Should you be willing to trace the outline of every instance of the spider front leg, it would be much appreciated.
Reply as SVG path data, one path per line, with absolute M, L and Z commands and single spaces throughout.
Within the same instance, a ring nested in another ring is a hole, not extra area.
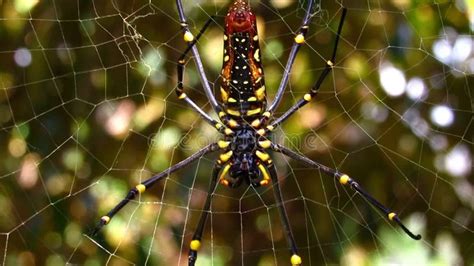
M 193 35 L 190 31 L 184 12 L 183 6 L 181 0 L 176 0 L 176 4 L 181 25 L 184 39 L 189 45 L 187 49 L 183 55 L 183 60 L 186 53 L 190 50 L 192 52 L 198 73 L 200 77 L 205 93 L 213 108 L 216 113 L 220 113 L 220 106 L 217 101 L 214 95 L 207 79 L 206 75 L 200 56 L 199 52 L 195 44 L 197 40 L 202 34 L 213 19 L 213 17 L 207 22 L 196 38 Z M 179 74 L 180 63 L 178 63 L 178 76 Z M 197 110 L 202 116 L 204 112 Z M 208 121 L 209 116 L 205 117 Z
M 395 222 L 408 236 L 415 240 L 421 240 L 421 235 L 416 235 L 411 232 L 401 221 L 396 213 L 390 210 L 382 204 L 361 187 L 358 182 L 357 182 L 346 174 L 340 173 L 336 170 L 321 164 L 312 160 L 289 149 L 281 145 L 272 145 L 272 149 L 306 165 L 316 168 L 320 170 L 325 174 L 333 177 L 343 185 L 349 185 L 353 189 L 362 195 L 370 204 L 378 209 L 385 214 L 388 219 Z
M 298 110 L 312 100 L 316 95 L 318 93 L 322 83 L 333 68 L 337 49 L 340 36 L 345 19 L 346 14 L 348 9 L 343 8 L 341 17 L 336 37 L 332 55 L 330 60 L 327 61 L 325 67 L 323 71 L 320 75 L 314 86 L 311 88 L 309 92 L 305 94 L 303 98 L 301 99 L 280 117 L 274 121 L 271 125 L 272 127 L 276 127 L 288 118 Z
M 179 58 L 177 64 L 177 72 L 178 80 L 176 89 L 176 93 L 179 99 L 184 101 L 204 118 L 206 122 L 219 129 L 223 130 L 224 128 L 222 124 L 217 121 L 213 119 L 203 110 L 191 99 L 187 95 L 184 91 L 184 87 L 183 83 L 185 67 L 185 60 L 188 53 L 196 44 L 199 39 L 214 19 L 212 16 L 205 24 L 195 38 L 188 30 L 184 30 L 184 34 L 183 38 L 188 44 L 186 49 Z M 220 107 L 216 110 L 220 111 Z
M 306 9 L 306 13 L 304 17 L 301 25 L 294 39 L 294 42 L 291 49 L 284 71 L 283 75 L 274 100 L 268 109 L 269 113 L 273 113 L 276 109 L 283 97 L 283 94 L 288 83 L 289 76 L 291 72 L 293 64 L 295 60 L 297 54 L 301 46 L 304 42 L 305 37 L 309 27 L 309 22 L 310 24 L 312 16 L 311 14 L 313 6 L 314 0 L 309 0 Z
M 190 247 L 188 259 L 188 266 L 194 266 L 197 259 L 197 255 L 199 248 L 200 250 L 201 244 L 202 234 L 205 226 L 210 209 L 213 195 L 217 185 L 218 176 L 222 168 L 221 164 L 216 163 L 213 170 L 212 177 L 209 187 L 208 193 L 204 207 L 201 214 L 197 228 L 190 243 Z
M 104 225 L 108 224 L 115 214 L 119 212 L 119 211 L 139 194 L 143 193 L 147 189 L 151 187 L 163 178 L 168 176 L 172 173 L 190 164 L 203 156 L 219 149 L 217 144 L 214 143 L 207 146 L 185 159 L 167 169 L 159 174 L 155 175 L 139 184 L 135 187 L 130 190 L 125 198 L 121 201 L 111 210 L 106 215 L 101 217 L 100 221 L 91 233 L 91 236 L 95 236 L 101 229 Z

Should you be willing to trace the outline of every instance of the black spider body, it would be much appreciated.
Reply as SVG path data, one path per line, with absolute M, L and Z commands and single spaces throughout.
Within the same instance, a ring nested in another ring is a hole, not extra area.
M 254 129 L 247 126 L 245 126 L 235 131 L 236 132 L 231 141 L 230 148 L 233 151 L 233 155 L 231 159 L 231 165 L 227 179 L 229 182 L 228 186 L 232 188 L 237 187 L 245 180 L 247 184 L 254 186 L 260 186 L 260 177 L 261 175 L 258 169 L 257 163 L 260 163 L 254 154 L 257 148 L 257 137 Z

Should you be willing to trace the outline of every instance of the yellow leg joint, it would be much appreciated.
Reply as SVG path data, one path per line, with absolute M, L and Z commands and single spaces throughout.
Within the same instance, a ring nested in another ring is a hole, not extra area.
M 183 99 L 187 97 L 186 93 L 181 93 L 178 97 L 179 99 Z
M 237 127 L 238 125 L 238 124 L 234 119 L 230 119 L 228 122 L 229 126 L 233 128 Z
M 230 159 L 233 154 L 232 150 L 229 151 L 220 155 L 219 158 L 222 162 L 226 162 Z
M 311 94 L 307 93 L 309 94 L 305 94 L 304 96 L 304 100 L 308 102 L 311 101 L 312 97 Z
M 194 251 L 196 251 L 200 249 L 201 245 L 201 241 L 199 240 L 192 240 L 190 243 L 190 249 Z
M 194 37 L 192 33 L 188 31 L 185 32 L 183 37 L 184 41 L 188 42 L 192 42 L 194 39 Z
M 224 149 L 228 147 L 230 143 L 230 141 L 219 140 L 218 143 L 219 148 Z
M 300 33 L 301 34 L 296 35 L 294 39 L 296 43 L 300 44 L 304 43 L 305 39 L 304 35 Z
M 334 63 L 330 60 L 328 60 L 327 63 L 328 66 L 333 67 L 334 65 Z
M 225 128 L 224 133 L 227 135 L 232 135 L 234 133 L 231 129 L 227 128 Z
M 394 221 L 393 220 L 396 215 L 396 213 L 392 212 L 388 214 L 388 217 L 390 221 Z
M 266 149 L 270 148 L 271 146 L 271 141 L 269 140 L 264 140 L 262 141 L 258 141 L 258 145 L 263 148 Z
M 301 257 L 295 254 L 291 256 L 291 262 L 292 266 L 294 266 L 301 265 L 302 261 Z
M 145 193 L 146 187 L 146 186 L 142 184 L 140 184 L 136 186 L 136 188 L 141 195 L 144 191 Z
M 261 159 L 263 162 L 267 162 L 270 158 L 270 155 L 268 153 L 262 152 L 258 150 L 255 153 L 257 157 Z
M 343 185 L 345 185 L 349 182 L 350 178 L 348 175 L 345 174 L 341 176 L 339 180 L 339 182 Z
M 104 223 L 104 224 L 108 224 L 110 222 L 111 218 L 108 216 L 102 216 L 101 219 Z
M 259 127 L 261 123 L 260 120 L 261 119 L 255 119 L 251 124 L 251 126 L 255 128 Z

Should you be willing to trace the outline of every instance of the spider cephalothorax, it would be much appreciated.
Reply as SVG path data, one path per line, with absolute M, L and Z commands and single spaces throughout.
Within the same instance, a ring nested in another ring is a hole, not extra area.
M 415 235 L 405 227 L 396 214 L 385 207 L 361 187 L 354 179 L 343 173 L 314 161 L 283 146 L 271 142 L 268 137 L 272 130 L 313 99 L 317 94 L 324 80 L 333 67 L 339 39 L 347 10 L 342 7 L 342 16 L 339 25 L 331 58 L 327 61 L 324 69 L 309 91 L 292 107 L 276 119 L 273 115 L 283 96 L 294 61 L 299 49 L 305 42 L 305 36 L 309 27 L 314 0 L 308 0 L 302 23 L 296 34 L 282 78 L 275 97 L 270 106 L 267 107 L 263 68 L 261 63 L 259 43 L 256 20 L 247 2 L 243 0 L 235 0 L 231 6 L 225 19 L 224 46 L 224 54 L 220 88 L 221 102 L 217 100 L 208 82 L 196 45 L 197 41 L 213 20 L 213 17 L 207 22 L 196 37 L 189 30 L 181 0 L 176 0 L 180 20 L 184 38 L 188 45 L 178 61 L 177 67 L 178 79 L 176 90 L 179 99 L 183 100 L 207 122 L 218 130 L 224 136 L 218 142 L 208 145 L 192 155 L 160 173 L 155 175 L 132 188 L 124 199 L 105 215 L 101 219 L 92 234 L 96 234 L 118 212 L 130 201 L 160 180 L 197 160 L 205 155 L 219 150 L 220 154 L 214 167 L 207 197 L 197 228 L 190 242 L 188 264 L 194 266 L 201 243 L 202 235 L 210 208 L 213 192 L 219 183 L 235 188 L 244 182 L 255 187 L 272 183 L 276 203 L 291 254 L 291 265 L 298 265 L 302 263 L 285 209 L 275 167 L 267 150 L 281 153 L 336 179 L 340 184 L 349 186 L 360 194 L 372 205 L 401 227 L 404 232 L 414 239 L 421 239 L 421 235 Z M 214 111 L 219 115 L 220 121 L 216 121 L 203 110 L 184 92 L 183 78 L 186 55 L 191 51 L 207 97 Z
M 254 129 L 249 126 L 244 126 L 236 130 L 230 142 L 230 148 L 233 152 L 232 157 L 230 158 L 228 163 L 229 167 L 224 167 L 221 173 L 221 183 L 233 188 L 239 186 L 243 181 L 255 187 L 267 184 L 269 180 L 267 170 L 261 167 L 262 162 L 255 154 L 258 149 L 257 139 L 258 137 Z M 226 177 L 226 172 L 228 169 L 228 174 Z

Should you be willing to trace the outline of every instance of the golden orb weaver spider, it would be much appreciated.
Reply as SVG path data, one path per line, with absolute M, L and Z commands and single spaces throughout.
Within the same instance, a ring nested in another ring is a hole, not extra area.
M 291 254 L 290 261 L 292 265 L 299 265 L 303 262 L 299 255 L 286 211 L 282 201 L 282 195 L 278 181 L 276 169 L 267 150 L 281 153 L 308 166 L 316 168 L 325 174 L 334 177 L 343 185 L 347 185 L 362 195 L 367 201 L 386 215 L 389 220 L 398 224 L 407 235 L 416 240 L 422 239 L 420 235 L 415 235 L 405 227 L 396 214 L 384 206 L 361 187 L 354 179 L 343 173 L 314 161 L 281 145 L 273 143 L 268 137 L 273 130 L 316 96 L 323 81 L 333 68 L 339 39 L 341 33 L 347 10 L 343 8 L 331 57 L 312 88 L 294 105 L 282 115 L 272 121 L 274 112 L 282 99 L 294 61 L 300 47 L 304 44 L 310 21 L 314 0 L 309 0 L 303 20 L 294 40 L 284 72 L 274 100 L 271 105 L 267 107 L 264 77 L 260 55 L 259 40 L 255 16 L 246 0 L 234 0 L 225 18 L 224 53 L 220 90 L 222 101 L 217 101 L 209 84 L 196 45 L 195 45 L 213 19 L 209 19 L 196 37 L 190 32 L 181 0 L 176 0 L 184 41 L 188 44 L 187 48 L 179 58 L 177 66 L 178 79 L 176 91 L 179 99 L 183 100 L 224 136 L 222 140 L 206 146 L 194 154 L 158 174 L 153 176 L 130 190 L 125 198 L 103 217 L 91 234 L 95 235 L 105 225 L 109 223 L 113 216 L 124 207 L 127 203 L 162 179 L 211 152 L 221 151 L 214 167 L 206 201 L 200 217 L 198 225 L 189 246 L 188 265 L 195 265 L 204 228 L 210 208 L 213 192 L 218 183 L 234 188 L 239 186 L 244 180 L 249 185 L 254 187 L 263 186 L 273 183 L 274 196 Z M 220 121 L 215 121 L 184 93 L 183 79 L 185 59 L 190 50 L 192 52 L 204 90 L 215 112 L 219 115 Z

